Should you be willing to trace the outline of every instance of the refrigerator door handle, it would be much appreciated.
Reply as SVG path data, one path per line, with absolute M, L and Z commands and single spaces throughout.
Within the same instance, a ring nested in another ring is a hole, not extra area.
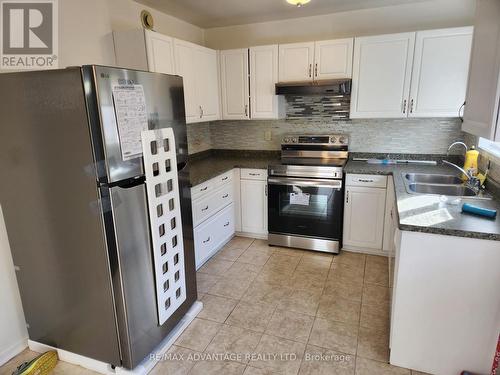
M 109 188 L 116 187 L 127 189 L 135 187 L 139 185 L 143 185 L 145 182 L 145 176 L 138 176 L 131 178 L 111 183 L 101 183 L 100 186 L 103 187 Z
M 182 162 L 178 162 L 177 164 L 177 168 L 178 172 L 182 171 L 187 166 L 187 162 L 183 161 Z

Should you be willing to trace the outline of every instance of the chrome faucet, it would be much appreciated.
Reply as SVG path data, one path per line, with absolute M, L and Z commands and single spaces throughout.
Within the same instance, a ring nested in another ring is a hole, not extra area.
M 480 189 L 481 187 L 481 183 L 480 181 L 477 177 L 473 176 L 471 172 L 466 170 L 459 166 L 446 160 L 443 160 L 442 162 L 457 169 L 465 175 L 467 179 L 466 185 L 471 188 L 477 193 Z
M 457 142 L 453 142 L 448 148 L 447 153 L 446 155 L 448 156 L 450 151 L 454 146 L 459 145 L 463 146 L 465 148 L 465 152 L 469 151 L 468 150 L 468 146 L 465 143 L 460 141 L 455 141 Z

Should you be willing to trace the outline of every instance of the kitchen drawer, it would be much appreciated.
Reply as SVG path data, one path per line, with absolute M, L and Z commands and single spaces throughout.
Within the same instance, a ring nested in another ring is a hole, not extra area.
M 235 231 L 234 212 L 234 205 L 230 204 L 212 217 L 194 229 L 195 255 L 196 269 L 197 269 L 219 250 L 222 245 L 233 236 Z
M 210 181 L 213 181 L 216 187 L 217 188 L 227 183 L 229 183 L 232 181 L 233 171 L 231 170 L 214 178 Z
M 191 196 L 192 200 L 194 200 L 210 193 L 214 190 L 215 190 L 215 184 L 213 180 L 209 180 L 202 183 L 191 188 Z
M 254 169 L 242 168 L 240 174 L 241 172 L 241 179 L 261 180 L 263 181 L 267 180 L 267 170 L 265 169 Z
M 223 185 L 232 181 L 233 171 L 231 170 L 209 180 L 202 183 L 191 188 L 191 196 L 193 200 L 194 200 L 209 194 L 210 193 Z
M 347 174 L 346 179 L 346 186 L 362 186 L 367 187 L 386 188 L 387 184 L 387 176 L 378 175 L 356 174 Z
M 232 184 L 224 184 L 224 185 L 210 194 L 204 195 L 200 198 L 192 201 L 193 219 L 194 225 L 195 227 L 219 210 L 233 201 L 233 189 Z

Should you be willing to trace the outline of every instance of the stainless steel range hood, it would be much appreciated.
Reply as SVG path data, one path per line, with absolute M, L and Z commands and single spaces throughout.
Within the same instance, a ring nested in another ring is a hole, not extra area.
M 351 79 L 335 79 L 333 80 L 305 81 L 297 82 L 281 82 L 276 84 L 275 93 L 278 95 L 295 95 L 299 96 L 310 95 L 350 95 L 351 91 Z

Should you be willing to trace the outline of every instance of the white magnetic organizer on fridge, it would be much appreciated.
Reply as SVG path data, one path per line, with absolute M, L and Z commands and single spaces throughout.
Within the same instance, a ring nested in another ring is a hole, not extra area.
M 147 192 L 151 233 L 152 238 L 159 325 L 163 324 L 177 309 L 186 300 L 186 284 L 184 266 L 184 252 L 177 168 L 176 151 L 174 134 L 171 128 L 143 131 L 142 138 L 143 157 Z

